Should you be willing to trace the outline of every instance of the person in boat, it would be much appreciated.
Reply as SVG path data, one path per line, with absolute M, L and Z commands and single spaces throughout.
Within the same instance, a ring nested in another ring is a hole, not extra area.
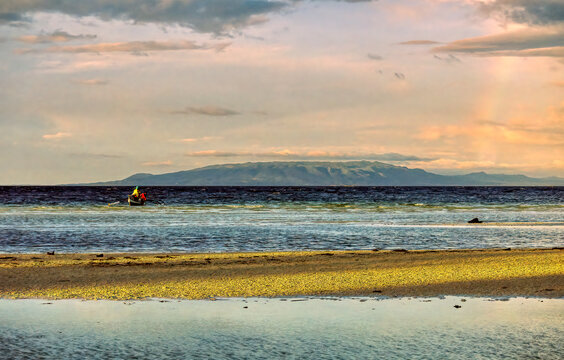
M 145 193 L 141 193 L 140 196 L 141 201 L 144 202 L 146 201 L 146 198 Z
M 134 199 L 137 199 L 140 195 L 138 188 L 138 186 L 136 186 L 131 195 Z

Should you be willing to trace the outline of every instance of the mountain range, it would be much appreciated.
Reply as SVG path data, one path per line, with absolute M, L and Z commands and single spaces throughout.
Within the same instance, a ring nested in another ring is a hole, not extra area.
M 533 178 L 522 175 L 489 174 L 482 172 L 477 172 L 464 175 L 439 175 L 420 169 L 412 169 L 401 166 L 397 166 L 375 161 L 351 161 L 341 162 L 319 161 L 289 161 L 285 162 L 262 162 L 214 165 L 190 170 L 159 174 L 138 173 L 121 180 L 84 184 L 80 185 L 167 186 L 330 186 L 334 185 L 359 186 L 564 186 L 564 179 L 556 177 L 542 178 Z

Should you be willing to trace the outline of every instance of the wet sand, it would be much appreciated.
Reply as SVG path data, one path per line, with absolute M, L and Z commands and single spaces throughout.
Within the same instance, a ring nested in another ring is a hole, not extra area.
M 233 253 L 209 254 L 93 254 L 0 254 L 0 298 L 26 298 L 139 299 L 151 297 L 197 299 L 224 297 L 320 295 L 357 295 L 424 296 L 451 295 L 564 297 L 564 250 L 558 249 L 500 250 L 337 251 Z

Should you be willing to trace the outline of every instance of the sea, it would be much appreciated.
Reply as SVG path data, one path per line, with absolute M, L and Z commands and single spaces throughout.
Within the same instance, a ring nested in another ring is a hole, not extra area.
M 153 299 L 143 301 L 17 300 L 0 300 L 0 358 L 9 359 L 342 359 L 563 359 L 562 336 L 564 332 L 564 302 L 560 299 L 514 298 L 473 298 L 455 297 L 387 299 L 377 298 L 342 298 L 262 298 L 202 300 L 198 301 Z
M 128 207 L 127 196 L 134 188 L 127 187 L 24 186 L 0 186 L 0 253 L 41 253 L 51 251 L 59 253 L 94 252 L 232 252 L 310 250 L 521 248 L 551 248 L 564 246 L 564 187 L 354 187 L 346 186 L 324 187 L 141 187 L 148 200 L 145 207 Z M 483 223 L 467 224 L 472 218 L 479 218 Z

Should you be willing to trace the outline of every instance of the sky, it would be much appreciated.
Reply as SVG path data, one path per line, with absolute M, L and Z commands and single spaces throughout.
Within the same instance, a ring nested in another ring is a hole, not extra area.
M 261 161 L 321 160 L 373 160 L 445 174 L 480 172 L 564 177 L 564 0 L 113 0 L 1 0 L 0 9 L 0 184 L 58 184 L 122 179 L 135 173 L 165 173 L 216 164 Z

